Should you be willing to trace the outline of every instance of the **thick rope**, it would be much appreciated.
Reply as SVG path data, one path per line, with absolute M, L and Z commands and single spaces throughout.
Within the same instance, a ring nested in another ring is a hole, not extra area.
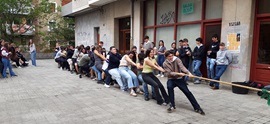
M 267 99 L 267 103 L 270 107 L 270 91 L 269 91 L 266 89 L 261 89 L 250 87 L 237 84 L 235 84 L 228 82 L 216 80 L 206 78 L 202 77 L 194 76 L 195 75 L 191 76 L 190 76 L 186 74 L 185 76 L 188 76 L 192 78 L 196 78 L 209 81 L 213 82 L 217 82 L 223 84 L 230 85 L 238 87 L 247 89 L 257 91 L 259 91 L 263 93 L 261 97 L 262 98 Z

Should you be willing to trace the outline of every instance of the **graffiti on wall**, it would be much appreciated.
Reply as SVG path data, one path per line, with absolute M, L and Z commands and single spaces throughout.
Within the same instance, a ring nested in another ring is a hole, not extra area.
M 87 45 L 91 45 L 89 43 L 91 37 L 89 36 L 91 36 L 90 33 L 91 32 L 78 32 L 76 37 L 76 41 L 77 40 L 79 44 Z
M 161 22 L 160 20 L 160 24 L 167 24 L 171 23 L 171 21 L 175 22 L 175 12 L 173 11 L 169 11 L 169 12 L 162 14 L 160 18 Z

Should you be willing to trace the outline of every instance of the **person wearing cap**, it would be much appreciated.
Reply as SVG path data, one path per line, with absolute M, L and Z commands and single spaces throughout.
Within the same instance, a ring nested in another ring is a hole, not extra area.
M 194 49 L 192 53 L 193 59 L 194 59 L 192 65 L 194 75 L 197 76 L 201 77 L 202 75 L 201 70 L 200 72 L 200 67 L 202 63 L 202 61 L 205 56 L 205 48 L 203 44 L 202 43 L 203 39 L 202 41 L 202 38 L 197 38 L 196 41 L 197 46 Z M 196 78 L 195 79 L 194 85 L 195 84 L 200 84 L 200 80 Z

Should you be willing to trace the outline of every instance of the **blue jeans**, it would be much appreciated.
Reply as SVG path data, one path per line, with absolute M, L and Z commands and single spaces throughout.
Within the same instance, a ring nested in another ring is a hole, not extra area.
M 149 97 L 148 86 L 144 81 L 142 77 L 142 74 L 138 75 L 138 80 L 142 82 L 142 85 L 144 93 L 144 97 L 148 97 L 147 98 Z M 154 88 L 155 87 L 151 86 L 152 90 L 152 97 L 155 97 Z
M 192 66 L 193 64 L 193 72 L 195 76 L 200 76 L 198 77 L 202 76 L 202 74 L 200 70 L 200 65 L 201 67 L 202 61 L 200 60 L 194 60 Z M 195 80 L 200 80 L 197 78 L 195 78 Z
M 10 76 L 14 76 L 17 75 L 13 72 L 12 67 L 10 63 L 10 60 L 6 58 L 2 58 L 2 62 L 4 66 L 2 74 L 3 78 L 6 78 L 7 76 L 6 72 L 7 68 L 9 68 Z
M 99 81 L 102 80 L 101 74 L 102 75 L 101 71 L 99 71 L 95 65 L 91 67 L 98 75 L 98 77 L 97 77 Z
M 119 69 L 121 77 L 125 78 L 124 79 L 124 82 L 127 81 L 128 87 L 129 88 L 134 88 L 139 86 L 139 83 L 137 77 L 134 73 L 135 72 L 131 71 L 128 67 L 119 67 Z
M 213 79 L 215 75 L 214 74 L 214 73 L 215 59 L 211 58 L 207 58 L 207 63 L 206 61 L 207 67 L 207 75 L 209 79 Z
M 121 71 L 117 68 L 113 68 L 115 69 L 111 69 L 108 71 L 111 76 L 114 77 L 121 89 L 122 90 L 126 90 L 126 85 L 125 87 L 121 77 L 120 72 Z
M 169 79 L 167 82 L 167 87 L 170 100 L 171 103 L 174 108 L 175 106 L 174 92 L 174 88 L 177 87 L 183 92 L 188 99 L 192 105 L 195 111 L 195 109 L 200 109 L 200 105 L 197 102 L 195 98 L 191 92 L 189 90 L 184 80 L 185 79 Z
M 216 80 L 220 80 L 220 78 L 225 71 L 228 65 L 217 65 L 216 68 L 216 74 L 214 78 L 212 79 Z M 217 82 L 210 82 L 210 84 L 208 85 L 212 86 L 219 87 L 219 83 Z
M 164 55 L 158 55 L 158 59 L 157 57 L 158 61 L 157 61 L 159 66 L 163 67 L 163 62 L 164 64 L 165 59 Z M 159 71 L 159 74 L 164 74 L 164 73 Z
M 36 66 L 36 51 L 32 51 L 34 52 L 31 52 L 31 57 L 32 65 Z

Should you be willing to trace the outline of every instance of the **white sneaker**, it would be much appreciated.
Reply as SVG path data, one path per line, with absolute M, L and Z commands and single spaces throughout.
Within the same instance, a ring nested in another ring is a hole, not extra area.
M 161 75 L 159 74 L 155 76 L 159 77 Z
M 109 88 L 110 88 L 110 85 L 104 84 L 104 87 Z
M 137 95 L 133 89 L 130 93 L 130 95 L 136 97 Z
M 164 75 L 161 75 L 161 77 L 164 77 Z
M 23 68 L 20 66 L 18 66 L 18 68 Z

